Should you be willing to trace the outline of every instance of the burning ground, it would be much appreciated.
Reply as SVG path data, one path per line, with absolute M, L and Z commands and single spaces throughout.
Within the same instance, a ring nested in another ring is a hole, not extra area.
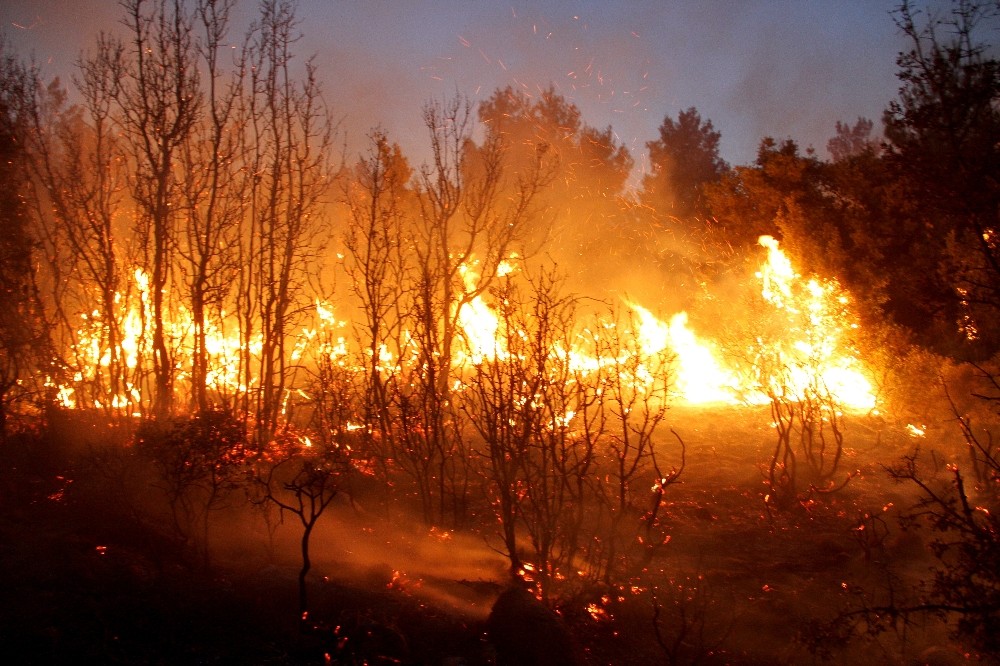
M 320 627 L 303 636 L 296 621 L 297 529 L 287 521 L 270 534 L 258 516 L 232 506 L 213 516 L 213 568 L 207 572 L 176 542 L 147 520 L 137 520 L 135 503 L 146 497 L 148 517 L 168 509 L 151 498 L 136 464 L 127 478 L 107 479 L 94 452 L 77 450 L 49 454 L 50 470 L 19 467 L 8 483 L 9 510 L 3 519 L 4 629 L 7 648 L 43 664 L 70 652 L 82 659 L 185 662 L 217 659 L 277 663 L 316 663 L 329 653 L 337 664 L 389 656 L 407 663 L 492 663 L 494 651 L 486 633 L 486 616 L 506 581 L 507 559 L 476 536 L 421 527 L 419 516 L 382 516 L 374 487 L 334 506 L 315 533 L 312 614 Z M 915 435 L 890 427 L 879 417 L 857 417 L 846 456 L 858 475 L 842 493 L 792 514 L 773 512 L 764 500 L 762 462 L 774 443 L 766 408 L 677 408 L 670 425 L 685 435 L 688 459 L 683 482 L 672 487 L 666 501 L 671 539 L 637 575 L 621 583 L 580 585 L 556 605 L 570 634 L 591 663 L 799 663 L 813 658 L 812 646 L 820 645 L 840 660 L 967 662 L 941 624 L 921 621 L 907 631 L 845 644 L 822 631 L 841 611 L 880 603 L 893 593 L 898 603 L 915 600 L 920 582 L 936 561 L 928 548 L 933 533 L 900 524 L 918 493 L 889 479 L 879 462 L 911 451 Z M 962 450 L 940 430 L 918 440 L 939 450 Z M 111 481 L 131 483 L 136 496 L 115 496 Z M 72 482 L 50 475 L 69 464 Z M 381 638 L 361 640 L 368 630 Z
M 958 370 L 918 408 L 894 414 L 876 396 L 879 378 L 849 340 L 860 340 L 848 296 L 831 281 L 800 275 L 772 238 L 762 238 L 756 266 L 745 278 L 747 305 L 776 337 L 755 336 L 744 350 L 779 366 L 750 365 L 729 346 L 697 336 L 683 312 L 661 320 L 637 303 L 623 302 L 621 321 L 598 321 L 531 354 L 521 325 L 530 325 L 496 298 L 502 289 L 470 302 L 460 321 L 467 378 L 452 393 L 470 419 L 487 414 L 483 386 L 517 386 L 491 383 L 526 357 L 563 371 L 573 390 L 550 413 L 537 438 L 564 435 L 571 446 L 598 459 L 583 473 L 554 465 L 546 475 L 532 475 L 537 454 L 559 448 L 518 449 L 517 442 L 480 429 L 473 455 L 526 456 L 508 478 L 487 467 L 468 482 L 465 527 L 447 526 L 424 506 L 404 471 L 384 472 L 394 462 L 350 453 L 366 439 L 366 429 L 343 421 L 337 446 L 348 451 L 333 468 L 314 429 L 302 429 L 260 454 L 250 450 L 230 420 L 176 419 L 169 428 L 112 426 L 96 412 L 68 404 L 50 415 L 50 430 L 10 440 L 6 492 L 11 508 L 4 522 L 8 640 L 15 650 L 46 662 L 67 651 L 95 659 L 191 661 L 230 659 L 283 663 L 498 663 L 516 632 L 519 660 L 544 651 L 552 636 L 534 637 L 513 619 L 508 634 L 488 616 L 513 574 L 546 604 L 516 608 L 514 618 L 554 608 L 549 620 L 587 663 L 795 663 L 816 658 L 962 662 L 975 656 L 940 623 L 905 614 L 927 602 L 926 572 L 937 565 L 933 527 L 909 516 L 921 500 L 920 488 L 892 479 L 885 467 L 922 448 L 932 451 L 927 482 L 947 489 L 947 470 L 966 461 L 969 442 L 956 427 L 944 386 L 975 380 Z M 321 303 L 317 329 L 303 330 L 302 357 L 313 343 L 349 377 L 364 371 L 347 366 L 342 324 Z M 563 520 L 546 534 L 530 513 L 553 508 L 558 492 L 535 501 L 543 481 L 586 483 L 587 493 L 556 506 L 583 537 L 571 551 Z M 328 500 L 309 536 L 308 602 L 295 598 L 301 574 L 302 503 Z M 502 512 L 501 481 L 518 490 L 516 518 Z M 299 470 L 326 470 L 331 492 L 302 481 Z M 551 396 L 536 388 L 523 404 L 536 409 Z M 606 391 L 611 413 L 594 412 L 593 400 Z M 614 489 L 634 486 L 616 513 Z M 537 540 L 548 534 L 559 546 L 540 551 Z M 869 629 L 887 623 L 876 641 L 862 639 Z M 213 475 L 193 470 L 207 455 Z M 516 408 L 519 393 L 497 393 Z M 642 471 L 633 477 L 621 470 L 626 463 Z M 470 291 L 479 276 L 467 271 Z M 507 422 L 526 417 L 515 409 Z

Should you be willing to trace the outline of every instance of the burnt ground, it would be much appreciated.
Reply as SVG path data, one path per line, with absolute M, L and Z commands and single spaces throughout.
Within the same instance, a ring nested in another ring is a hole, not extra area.
M 296 617 L 297 525 L 286 521 L 269 534 L 259 519 L 224 511 L 213 517 L 213 564 L 205 568 L 133 499 L 156 494 L 126 472 L 115 482 L 93 470 L 92 451 L 34 440 L 5 448 L 0 513 L 0 649 L 19 663 L 296 664 L 329 663 L 496 664 L 496 650 L 486 638 L 486 617 L 504 582 L 504 560 L 479 538 L 425 530 L 409 519 L 371 515 L 363 502 L 342 506 L 325 519 L 313 545 L 310 631 L 304 633 Z M 916 496 L 913 489 L 891 482 L 882 467 L 918 446 L 937 449 L 941 460 L 962 455 L 958 441 L 945 425 L 919 441 L 877 416 L 849 420 L 843 469 L 859 473 L 843 491 L 785 512 L 768 511 L 760 468 L 775 442 L 765 410 L 672 411 L 670 424 L 687 444 L 687 465 L 680 483 L 667 490 L 671 540 L 634 586 L 585 591 L 561 607 L 562 622 L 589 664 L 701 663 L 705 664 L 896 663 L 967 663 L 976 661 L 937 618 L 896 624 L 887 631 L 848 639 L 825 632 L 825 623 L 840 613 L 892 594 L 913 597 L 935 563 L 927 534 L 899 523 Z M 584 612 L 587 602 L 596 602 L 597 612 Z

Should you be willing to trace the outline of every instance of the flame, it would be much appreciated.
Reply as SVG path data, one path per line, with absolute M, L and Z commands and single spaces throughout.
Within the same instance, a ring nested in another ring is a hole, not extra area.
M 781 381 L 782 395 L 803 396 L 812 387 L 820 386 L 844 408 L 869 410 L 875 406 L 874 393 L 865 368 L 850 341 L 859 327 L 850 307 L 850 299 L 835 280 L 801 276 L 773 237 L 763 235 L 758 241 L 767 251 L 766 259 L 755 274 L 763 305 L 779 324 L 753 342 L 753 369 L 729 362 L 709 336 L 692 328 L 687 311 L 676 312 L 663 321 L 639 303 L 627 303 L 634 314 L 630 330 L 618 330 L 620 323 L 599 320 L 572 332 L 579 343 L 551 348 L 549 357 L 582 378 L 628 361 L 637 390 L 654 381 L 651 368 L 662 366 L 663 353 L 670 357 L 671 395 L 689 404 L 760 404 L 777 389 L 772 382 Z M 68 408 L 111 408 L 125 414 L 140 415 L 149 402 L 152 302 L 149 276 L 138 267 L 132 271 L 130 284 L 114 298 L 118 312 L 92 311 L 80 314 L 74 352 L 78 360 L 72 379 L 58 384 L 54 378 L 47 382 L 59 403 Z M 465 290 L 456 300 L 454 311 L 464 343 L 453 361 L 458 368 L 506 358 L 505 336 L 522 333 L 503 330 L 501 318 L 483 296 L 475 261 L 459 267 Z M 208 357 L 207 383 L 211 389 L 228 396 L 252 391 L 258 379 L 241 374 L 241 360 L 261 354 L 263 340 L 259 333 L 247 340 L 235 318 L 221 311 L 203 325 Z M 349 341 L 337 332 L 349 325 L 338 319 L 331 304 L 316 299 L 312 325 L 300 329 L 289 346 L 292 362 L 323 359 L 349 371 Z M 190 312 L 181 306 L 173 308 L 165 330 L 178 372 L 178 391 L 184 391 L 193 352 L 193 320 Z M 379 370 L 389 374 L 408 362 L 407 343 L 392 351 L 383 344 L 379 356 Z M 94 395 L 115 359 L 125 371 L 117 395 Z M 512 255 L 496 266 L 496 277 L 512 276 L 518 269 L 518 255 Z M 594 353 L 594 340 L 623 339 L 622 348 Z M 105 332 L 114 324 L 120 331 L 119 348 L 112 353 Z M 783 368 L 779 380 L 759 366 L 776 361 Z M 576 415 L 570 410 L 553 427 L 568 428 Z
M 688 314 L 682 311 L 672 316 L 668 324 L 656 319 L 648 309 L 636 304 L 629 304 L 639 318 L 638 332 L 643 353 L 647 355 L 656 354 L 669 347 L 676 356 L 676 393 L 685 401 L 694 404 L 739 402 L 737 395 L 739 383 L 734 373 L 724 368 L 714 351 L 688 328 Z
M 673 355 L 673 395 L 690 404 L 764 404 L 773 391 L 794 398 L 806 395 L 810 388 L 820 388 L 845 409 L 870 410 L 876 406 L 875 396 L 859 357 L 847 341 L 858 326 L 850 309 L 850 299 L 835 280 L 803 279 L 773 236 L 761 236 L 758 243 L 767 250 L 767 259 L 756 273 L 761 296 L 781 324 L 773 330 L 779 337 L 756 340 L 758 361 L 777 359 L 782 371 L 769 377 L 760 367 L 740 370 L 725 361 L 716 345 L 692 331 L 686 311 L 676 312 L 665 322 L 637 303 L 627 303 L 636 316 L 634 335 L 640 356 L 635 381 L 652 382 L 644 361 L 667 350 Z M 457 363 L 502 359 L 505 353 L 498 316 L 479 295 L 463 305 L 458 318 L 468 344 L 468 354 Z M 556 347 L 551 350 L 552 359 L 568 360 L 570 367 L 585 376 L 611 364 L 621 363 L 630 352 L 622 349 L 616 358 L 598 358 L 581 345 L 568 349 Z M 476 290 L 479 276 L 468 266 L 461 267 L 468 294 Z M 598 322 L 595 336 L 616 326 L 611 322 Z M 498 270 L 500 276 L 514 270 L 505 261 Z M 568 413 L 564 425 L 573 418 Z
M 844 407 L 868 411 L 875 407 L 876 401 L 871 383 L 866 376 L 862 363 L 849 341 L 851 333 L 859 328 L 856 318 L 850 310 L 850 299 L 835 280 L 814 278 L 803 280 L 772 236 L 761 236 L 758 241 L 767 251 L 767 261 L 756 274 L 762 285 L 761 295 L 783 318 L 784 339 L 763 341 L 788 371 L 786 390 L 793 395 L 803 395 L 810 386 L 820 386 Z
M 144 381 L 150 369 L 141 367 L 152 347 L 152 332 L 148 324 L 152 319 L 152 311 L 149 276 L 139 267 L 132 272 L 132 281 L 125 293 L 115 293 L 115 302 L 121 310 L 115 313 L 103 313 L 97 310 L 79 315 L 81 323 L 75 334 L 79 369 L 71 381 L 57 386 L 50 379 L 48 385 L 56 390 L 57 401 L 66 408 L 108 408 L 138 417 L 149 398 Z M 207 387 L 225 394 L 242 394 L 251 389 L 258 380 L 252 377 L 248 385 L 241 371 L 240 358 L 248 352 L 253 356 L 261 353 L 264 338 L 258 333 L 248 340 L 242 339 L 236 319 L 221 311 L 218 318 L 204 322 L 205 345 L 208 358 L 206 380 Z M 302 329 L 292 342 L 291 360 L 297 361 L 308 352 L 325 354 L 342 364 L 347 355 L 347 340 L 342 336 L 334 336 L 331 331 L 346 326 L 345 322 L 336 320 L 332 306 L 317 299 L 315 303 L 315 327 Z M 174 362 L 180 391 L 190 376 L 182 370 L 190 366 L 194 350 L 192 312 L 179 306 L 165 322 L 165 334 L 174 353 Z M 122 390 L 117 395 L 97 395 L 90 401 L 84 398 L 83 386 L 95 384 L 99 376 L 111 366 L 112 351 L 105 340 L 105 329 L 114 319 L 120 322 L 121 336 L 117 352 L 120 362 L 128 371 Z
M 459 305 L 458 320 L 463 332 L 468 349 L 468 359 L 475 365 L 495 358 L 504 352 L 497 335 L 500 325 L 498 316 L 483 298 L 480 293 L 466 303 Z M 463 264 L 460 268 L 467 294 L 476 292 L 480 276 L 467 264 Z M 508 275 L 513 269 L 513 265 L 502 261 L 498 270 L 498 276 Z

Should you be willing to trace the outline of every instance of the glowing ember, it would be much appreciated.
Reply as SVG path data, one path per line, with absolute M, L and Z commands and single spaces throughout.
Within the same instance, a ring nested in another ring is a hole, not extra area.
M 611 614 L 600 604 L 593 602 L 586 605 L 586 610 L 593 620 L 598 621 L 608 621 L 612 619 Z M 602 597 L 602 602 L 607 603 L 608 597 Z

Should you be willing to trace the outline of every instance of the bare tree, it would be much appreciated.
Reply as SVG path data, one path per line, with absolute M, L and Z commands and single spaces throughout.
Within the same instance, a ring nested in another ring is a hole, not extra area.
M 554 345 L 567 343 L 573 301 L 558 295 L 554 281 L 546 280 L 522 289 L 515 278 L 507 276 L 494 287 L 498 316 L 495 348 L 475 367 L 461 397 L 462 408 L 483 442 L 481 453 L 488 496 L 501 531 L 501 539 L 513 574 L 522 573 L 524 564 L 518 535 L 527 521 L 537 517 L 540 510 L 528 515 L 529 495 L 543 490 L 536 487 L 544 476 L 543 461 L 532 461 L 533 451 L 543 443 L 538 439 L 544 428 L 554 425 L 547 411 L 554 401 L 544 395 L 553 390 L 557 381 L 565 381 L 565 374 L 557 376 L 553 364 L 566 368 L 552 353 Z M 546 561 L 554 546 L 553 529 L 527 530 L 545 536 L 538 538 Z M 562 421 L 555 425 L 559 432 L 566 432 L 566 406 L 562 406 Z
M 324 221 L 320 204 L 331 179 L 329 159 L 334 127 L 321 96 L 314 66 L 310 60 L 303 64 L 301 81 L 296 78 L 292 49 L 297 38 L 293 4 L 285 0 L 268 0 L 261 5 L 261 18 L 249 36 L 249 54 L 244 66 L 249 78 L 242 108 L 251 149 L 246 166 L 249 212 L 241 249 L 238 305 L 244 346 L 240 370 L 247 390 L 244 411 L 256 414 L 257 443 L 264 444 L 272 438 L 281 420 L 293 369 L 290 362 L 292 328 L 308 302 L 305 292 L 309 272 L 320 249 Z M 259 338 L 259 353 L 254 352 L 254 340 Z
M 602 397 L 598 407 L 602 412 L 600 421 L 603 425 L 597 446 L 599 482 L 597 488 L 605 516 L 603 527 L 602 547 L 591 561 L 594 578 L 609 584 L 644 567 L 669 539 L 661 513 L 665 490 L 678 481 L 684 466 L 684 442 L 674 433 L 681 447 L 680 464 L 667 471 L 662 468 L 657 456 L 658 432 L 666 416 L 673 381 L 674 355 L 668 346 L 654 352 L 643 348 L 636 315 L 632 311 L 626 318 L 613 311 L 608 319 L 611 323 L 592 338 L 595 356 L 601 360 L 598 376 L 591 381 L 601 387 Z
M 183 2 L 123 2 L 129 43 L 101 34 L 93 53 L 81 59 L 75 83 L 83 99 L 82 105 L 63 111 L 51 90 L 36 122 L 36 174 L 52 213 L 40 215 L 53 290 L 53 305 L 67 336 L 65 348 L 82 352 L 75 369 L 93 389 L 86 402 L 132 414 L 139 406 L 165 417 L 174 399 L 174 376 L 188 332 L 180 329 L 176 319 L 182 297 L 193 321 L 193 350 L 191 354 L 191 402 L 197 409 L 208 409 L 206 331 L 210 308 L 218 320 L 225 286 L 230 280 L 242 197 L 238 189 L 240 136 L 234 109 L 241 92 L 239 76 L 225 72 L 221 57 L 231 3 L 205 0 L 189 11 Z M 130 230 L 124 220 L 129 216 L 136 221 Z M 153 384 L 146 385 L 151 364 Z
M 223 313 L 227 297 L 232 289 L 232 277 L 238 270 L 239 233 L 243 208 L 245 180 L 240 176 L 239 168 L 243 163 L 245 146 L 238 104 L 244 94 L 243 82 L 238 73 L 226 68 L 227 34 L 234 0 L 198 0 L 194 20 L 200 37 L 194 45 L 203 70 L 204 106 L 199 122 L 192 127 L 190 139 L 181 146 L 180 155 L 183 170 L 179 188 L 183 203 L 177 241 L 177 253 L 191 315 L 190 405 L 193 410 L 204 411 L 209 409 L 209 361 L 208 338 L 211 329 L 224 330 L 225 323 Z
M 123 0 L 124 22 L 129 32 L 128 45 L 109 40 L 99 43 L 97 60 L 109 69 L 117 84 L 115 97 L 117 122 L 124 131 L 123 144 L 132 166 L 128 182 L 131 195 L 138 209 L 136 233 L 143 250 L 143 264 L 149 272 L 151 307 L 151 338 L 154 378 L 153 413 L 158 416 L 168 415 L 173 408 L 175 367 L 168 339 L 169 305 L 166 300 L 171 271 L 173 267 L 178 219 L 175 202 L 180 200 L 176 175 L 182 148 L 192 137 L 192 131 L 203 109 L 204 101 L 193 41 L 193 20 L 181 0 Z
M 275 504 L 283 512 L 290 512 L 298 519 L 302 527 L 300 542 L 301 566 L 298 577 L 299 601 L 299 616 L 303 626 L 308 620 L 308 575 L 312 567 L 310 539 L 320 518 L 341 490 L 353 468 L 350 461 L 350 447 L 334 441 L 328 446 L 303 446 L 301 442 L 289 441 L 263 453 L 256 463 L 255 476 L 260 492 L 258 501 Z
M 575 422 L 579 413 L 585 420 L 588 406 L 599 397 L 593 384 L 582 382 L 569 351 L 574 347 L 576 299 L 561 294 L 560 284 L 553 274 L 544 272 L 531 282 L 530 297 L 519 322 L 519 329 L 511 334 L 527 337 L 522 353 L 527 363 L 530 392 L 524 395 L 531 418 L 527 420 L 528 438 L 520 483 L 522 489 L 521 506 L 522 525 L 531 545 L 531 555 L 535 571 L 531 575 L 539 585 L 543 599 L 549 599 L 554 581 L 572 565 L 577 556 L 586 515 L 585 509 L 595 460 L 594 439 L 583 436 L 587 428 L 577 429 Z
M 488 131 L 481 146 L 472 142 L 473 116 L 469 101 L 457 98 L 450 101 L 429 103 L 424 110 L 424 122 L 430 136 L 432 160 L 421 167 L 416 192 L 418 211 L 411 228 L 412 240 L 408 249 L 415 261 L 408 280 L 413 294 L 406 315 L 412 341 L 405 344 L 415 355 L 409 379 L 396 396 L 400 422 L 398 459 L 417 484 L 426 522 L 457 520 L 464 511 L 462 498 L 468 478 L 462 466 L 467 460 L 451 396 L 464 308 L 489 288 L 502 262 L 508 259 L 534 211 L 533 202 L 546 181 L 541 151 L 531 168 L 509 177 L 504 166 L 505 143 L 498 132 Z M 467 282 L 465 273 L 473 268 L 480 278 L 473 284 Z
M 376 129 L 371 135 L 369 152 L 357 165 L 344 186 L 344 200 L 349 210 L 350 220 L 344 239 L 348 277 L 362 315 L 356 325 L 355 336 L 364 356 L 364 397 L 363 421 L 369 436 L 369 450 L 375 453 L 383 475 L 388 477 L 392 440 L 397 425 L 393 410 L 393 396 L 402 371 L 400 366 L 407 351 L 407 337 L 404 332 L 406 304 L 412 299 L 406 279 L 410 266 L 406 252 L 408 216 L 412 211 L 412 193 L 408 186 L 412 173 L 398 146 L 390 143 L 386 133 Z
M 580 373 L 569 351 L 574 348 L 577 298 L 562 293 L 562 285 L 553 268 L 532 276 L 507 275 L 491 290 L 498 314 L 496 348 L 477 364 L 459 398 L 482 443 L 480 453 L 487 494 L 501 531 L 500 536 L 512 572 L 536 583 L 544 599 L 550 596 L 554 580 L 575 561 L 585 540 L 595 458 L 593 406 L 599 399 L 599 390 Z
M 54 211 L 41 217 L 56 314 L 68 349 L 80 353 L 73 370 L 94 388 L 86 402 L 134 412 L 137 404 L 156 417 L 169 416 L 175 399 L 175 374 L 187 363 L 190 367 L 190 407 L 201 412 L 212 406 L 211 390 L 235 412 L 255 415 L 263 441 L 273 434 L 287 396 L 294 324 L 309 301 L 304 288 L 320 248 L 321 198 L 328 183 L 332 125 L 319 93 L 312 65 L 293 67 L 294 17 L 290 2 L 267 2 L 232 64 L 226 62 L 228 26 L 233 3 L 228 0 L 199 0 L 192 9 L 180 0 L 128 0 L 123 3 L 128 40 L 100 36 L 93 54 L 82 60 L 77 84 L 85 103 L 67 112 L 58 108 L 59 97 L 50 91 L 35 125 L 40 208 Z M 240 349 L 210 368 L 209 336 L 238 328 Z M 122 228 L 124 218 L 135 221 L 131 229 Z
M 132 259 L 126 210 L 126 189 L 123 148 L 115 113 L 119 74 L 108 62 L 117 47 L 103 36 L 98 41 L 98 55 L 81 61 L 75 84 L 83 101 L 77 106 L 65 108 L 65 93 L 56 81 L 44 89 L 38 88 L 29 140 L 34 189 L 36 227 L 45 276 L 42 282 L 54 325 L 52 335 L 68 372 L 53 381 L 66 386 L 75 375 L 73 399 L 77 404 L 102 408 L 110 413 L 130 414 L 142 408 L 140 391 L 147 374 L 140 350 L 125 351 L 128 304 L 133 300 L 128 273 Z
M 763 388 L 769 399 L 772 418 L 776 433 L 776 443 L 767 467 L 766 481 L 769 491 L 767 503 L 780 508 L 788 508 L 821 493 L 830 493 L 843 488 L 854 476 L 847 473 L 840 479 L 840 466 L 844 444 L 844 430 L 841 406 L 826 385 L 821 375 L 813 368 L 806 385 L 796 385 L 791 367 L 777 356 L 766 352 L 759 355 L 759 366 L 765 369 L 766 384 Z M 800 469 L 800 461 L 806 464 Z

